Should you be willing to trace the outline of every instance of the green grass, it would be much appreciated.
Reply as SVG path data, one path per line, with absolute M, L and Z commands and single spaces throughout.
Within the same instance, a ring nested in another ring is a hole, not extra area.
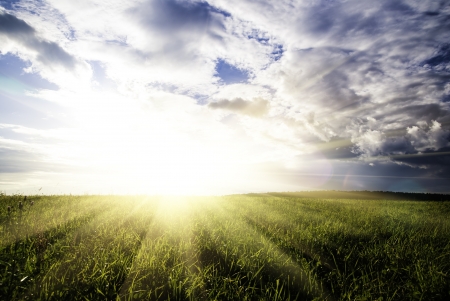
M 322 199 L 290 194 L 255 194 L 218 197 L 176 198 L 108 196 L 29 196 L 25 202 L 22 196 L 0 195 L 0 300 L 450 300 L 450 202 L 438 202 L 395 200 Z M 19 201 L 23 202 L 23 210 L 18 209 Z

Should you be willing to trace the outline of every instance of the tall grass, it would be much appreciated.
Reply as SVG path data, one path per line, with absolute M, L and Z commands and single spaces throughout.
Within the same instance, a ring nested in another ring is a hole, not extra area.
M 263 194 L 173 199 L 156 197 L 92 196 L 29 196 L 26 200 L 21 196 L 0 196 L 0 300 L 450 300 L 450 202 L 329 199 L 304 198 L 286 194 L 269 195 Z

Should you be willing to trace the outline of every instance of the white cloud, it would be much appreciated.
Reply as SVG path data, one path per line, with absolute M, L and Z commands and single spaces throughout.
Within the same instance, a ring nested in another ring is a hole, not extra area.
M 448 139 L 450 132 L 447 130 L 442 129 L 441 124 L 436 121 L 432 121 L 431 126 L 427 129 L 425 123 L 419 123 L 419 126 L 413 126 L 407 128 L 407 132 L 410 140 L 415 149 L 419 151 L 432 150 L 438 150 L 449 145 L 450 145 Z
M 3 53 L 17 53 L 19 57 L 26 61 L 30 61 L 33 65 L 27 70 L 33 72 L 39 72 L 45 78 L 56 83 L 62 87 L 71 87 L 78 86 L 82 83 L 86 83 L 90 76 L 90 70 L 89 65 L 68 52 L 55 42 L 46 40 L 40 37 L 36 30 L 24 21 L 10 14 L 4 12 L 0 14 L 0 51 Z

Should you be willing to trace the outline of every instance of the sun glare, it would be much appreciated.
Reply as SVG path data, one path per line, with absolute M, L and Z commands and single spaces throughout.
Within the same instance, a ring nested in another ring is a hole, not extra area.
M 97 189 L 103 187 L 102 193 L 162 194 L 167 195 L 215 194 L 219 192 L 217 187 L 230 186 L 239 171 L 235 152 L 231 151 L 235 145 L 226 144 L 222 139 L 205 140 L 202 135 L 194 136 L 185 130 L 186 125 L 191 120 L 185 120 L 182 113 L 167 112 L 162 108 L 143 110 L 141 102 L 123 97 L 107 97 L 95 92 L 86 92 L 81 95 L 68 96 L 70 102 L 76 103 L 73 109 L 79 117 L 75 122 L 76 131 L 68 132 L 66 137 L 67 143 L 59 148 L 54 156 L 59 156 L 61 161 L 65 161 L 86 173 L 96 177 Z M 183 106 L 183 100 L 173 100 L 178 105 Z M 71 98 L 84 99 L 78 102 Z

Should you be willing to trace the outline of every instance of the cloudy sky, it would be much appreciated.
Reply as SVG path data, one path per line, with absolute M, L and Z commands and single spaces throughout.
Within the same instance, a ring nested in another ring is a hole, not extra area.
M 381 0 L 377 1 L 345 0 L 211 0 L 207 1 L 185 0 L 0 0 L 0 190 L 9 193 L 88 193 L 212 194 L 328 189 L 351 190 L 380 190 L 426 192 L 450 192 L 450 5 L 448 1 Z

